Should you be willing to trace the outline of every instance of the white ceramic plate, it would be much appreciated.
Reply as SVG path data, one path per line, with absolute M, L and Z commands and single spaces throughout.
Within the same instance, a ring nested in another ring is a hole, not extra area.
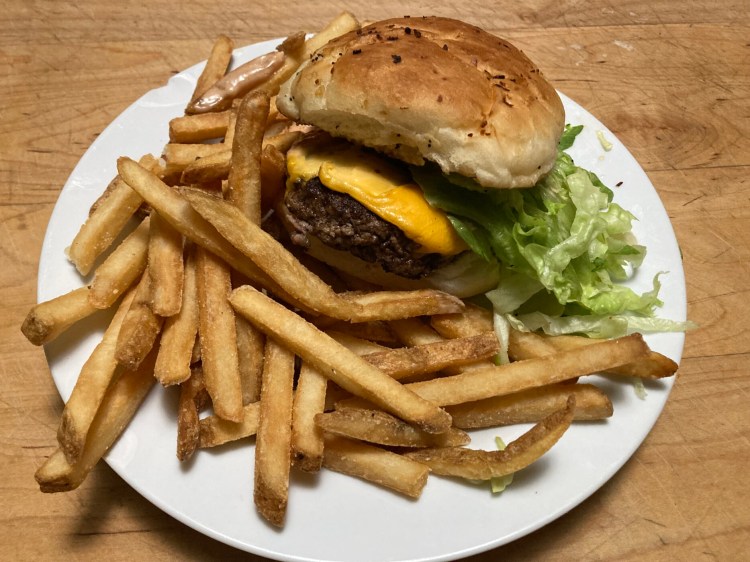
M 528 534 L 567 512 L 596 491 L 627 461 L 652 428 L 667 399 L 672 381 L 649 384 L 647 399 L 638 399 L 631 385 L 600 380 L 614 402 L 615 416 L 602 423 L 575 424 L 543 459 L 517 474 L 511 487 L 503 495 L 493 496 L 486 487 L 440 477 L 431 477 L 419 501 L 412 501 L 357 479 L 326 471 L 314 476 L 293 473 L 285 529 L 273 529 L 258 516 L 253 505 L 253 440 L 197 453 L 191 462 L 181 465 L 175 457 L 175 390 L 154 389 L 106 459 L 110 466 L 139 493 L 172 516 L 203 533 L 232 546 L 274 559 L 300 561 L 433 561 L 455 559 L 496 547 Z M 63 254 L 85 218 L 89 207 L 116 172 L 116 157 L 126 155 L 136 158 L 147 152 L 158 154 L 167 139 L 167 122 L 182 112 L 202 65 L 197 65 L 171 78 L 166 86 L 147 93 L 112 122 L 81 159 L 61 193 L 49 223 L 39 266 L 38 299 L 43 301 L 83 285 L 83 281 Z M 594 171 L 615 191 L 617 201 L 640 218 L 634 231 L 650 252 L 632 285 L 647 290 L 655 272 L 664 271 L 662 316 L 684 321 L 686 314 L 685 284 L 678 246 L 666 213 L 649 179 L 628 151 L 603 125 L 570 99 L 564 98 L 568 122 L 586 126 L 571 151 L 577 163 Z M 81 367 L 100 337 L 107 320 L 100 316 L 77 327 L 46 348 L 53 377 L 63 399 L 68 399 Z M 496 434 L 509 442 L 529 427 L 519 426 L 473 432 L 472 447 L 493 449 Z M 679 361 L 683 343 L 682 334 L 663 334 L 647 338 L 653 348 Z M 273 49 L 276 40 L 239 49 L 235 58 L 240 62 Z M 595 135 L 600 130 L 614 147 L 606 153 Z

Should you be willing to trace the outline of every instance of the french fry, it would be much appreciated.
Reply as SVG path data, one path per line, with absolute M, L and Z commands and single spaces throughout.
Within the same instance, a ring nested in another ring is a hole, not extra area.
M 188 105 L 198 99 L 217 81 L 225 74 L 231 60 L 233 48 L 233 41 L 228 37 L 224 35 L 219 35 L 213 44 L 211 52 L 196 82 L 191 100 Z
M 269 144 L 264 147 L 261 156 L 260 167 L 261 195 L 261 209 L 264 215 L 270 209 L 275 208 L 277 202 L 282 198 L 285 191 L 286 169 L 286 160 L 283 153 L 273 145 Z
M 397 380 L 412 376 L 436 372 L 449 367 L 455 367 L 474 362 L 478 359 L 486 359 L 495 355 L 499 349 L 499 344 L 494 333 L 487 333 L 465 338 L 459 338 L 415 346 L 389 350 L 363 355 L 364 359 L 368 362 Z
M 229 118 L 229 121 L 223 143 L 231 155 L 231 149 L 235 135 L 236 129 L 236 123 L 237 113 L 235 110 L 231 110 Z
M 406 345 L 411 346 L 434 343 L 444 341 L 444 338 L 437 333 L 434 329 L 417 318 L 408 318 L 390 322 L 389 326 L 400 342 Z
M 34 345 L 43 345 L 52 341 L 75 323 L 95 313 L 98 309 L 91 304 L 89 298 L 90 291 L 88 287 L 82 287 L 33 306 L 24 320 L 21 330 L 25 337 Z
M 568 396 L 573 395 L 576 401 L 574 413 L 574 421 L 587 421 L 604 419 L 611 416 L 613 412 L 612 403 L 605 393 L 595 386 L 588 384 L 552 384 L 515 393 L 446 407 L 453 419 L 454 426 L 463 429 L 470 429 L 510 425 L 525 423 L 535 423 L 565 406 Z
M 61 449 L 57 449 L 37 471 L 35 477 L 42 492 L 60 492 L 73 490 L 81 484 L 94 466 L 109 449 L 125 428 L 135 414 L 139 406 L 155 382 L 153 375 L 153 353 L 134 371 L 125 371 L 111 383 L 89 428 L 89 435 L 79 459 L 73 464 L 68 463 Z
M 429 470 L 423 463 L 413 461 L 405 457 L 366 443 L 337 436 L 326 436 L 324 452 L 323 466 L 331 470 L 363 479 L 395 491 L 415 499 L 419 497 L 427 481 Z
M 100 341 L 81 369 L 72 392 L 63 410 L 57 434 L 58 443 L 68 462 L 72 464 L 78 461 L 82 453 L 90 427 L 103 398 L 116 372 L 118 365 L 115 356 L 115 350 L 121 326 L 135 295 L 135 291 L 131 291 L 122 302 Z
M 227 178 L 231 167 L 231 149 L 226 149 L 201 158 L 200 158 L 187 165 L 182 172 L 180 182 L 185 185 L 200 184 L 204 184 Z
M 98 257 L 106 251 L 124 228 L 143 202 L 142 198 L 129 187 L 118 175 L 113 181 L 109 194 L 89 216 L 78 232 L 67 251 L 67 256 L 82 276 L 88 275 Z
M 231 287 L 230 271 L 226 264 L 214 255 L 201 248 L 196 248 L 196 269 L 199 316 L 199 331 L 204 379 L 215 412 L 218 416 L 231 421 L 238 422 L 242 420 L 243 401 L 236 343 L 237 339 L 234 313 L 227 300 Z
M 318 277 L 308 270 L 287 250 L 277 241 L 250 220 L 238 209 L 226 202 L 200 191 L 183 189 L 182 192 L 197 212 L 216 228 L 221 235 L 271 277 L 283 290 L 308 309 L 336 318 L 359 322 L 373 320 L 399 318 L 428 314 L 456 311 L 462 309 L 463 303 L 458 299 L 447 294 L 431 290 L 409 291 L 385 291 L 378 293 L 337 294 Z
M 371 342 L 386 347 L 391 347 L 398 346 L 399 342 L 395 335 L 389 326 L 390 323 L 377 321 L 367 322 L 361 322 L 354 324 L 329 318 L 321 317 L 310 319 L 317 326 L 326 332 L 343 333 L 347 334 L 348 336 Z
M 232 267 L 259 285 L 277 292 L 276 285 L 266 274 L 262 272 L 233 247 L 204 219 L 195 211 L 187 200 L 153 174 L 129 158 L 119 158 L 118 167 L 124 180 L 146 200 L 158 213 L 187 238 L 220 257 Z
M 170 177 L 179 176 L 185 169 L 189 165 L 199 159 L 215 155 L 228 149 L 223 143 L 207 144 L 198 143 L 190 144 L 168 143 L 163 147 L 162 156 L 166 162 L 166 167 L 164 173 L 166 177 Z
M 569 427 L 573 419 L 575 404 L 575 398 L 571 395 L 567 400 L 566 406 L 542 420 L 530 430 L 509 444 L 504 450 L 486 451 L 456 447 L 424 449 L 408 452 L 405 456 L 428 466 L 434 474 L 452 476 L 475 480 L 486 480 L 514 473 L 526 467 L 538 459 L 556 443 Z
M 271 339 L 267 339 L 265 352 L 260 405 L 260 417 L 256 439 L 255 458 L 254 498 L 257 509 L 262 516 L 276 526 L 283 526 L 287 506 L 291 457 L 291 432 L 294 370 L 294 354 Z
M 291 445 L 293 465 L 307 472 L 316 472 L 320 470 L 322 464 L 324 443 L 323 431 L 315 424 L 315 416 L 325 410 L 328 380 L 318 371 L 307 363 L 303 362 L 300 371 L 294 397 Z
M 148 244 L 151 218 L 147 216 L 111 253 L 96 269 L 90 286 L 89 301 L 94 307 L 101 309 L 109 308 L 120 296 L 137 281 L 145 270 L 148 259 Z
M 189 460 L 200 445 L 201 427 L 199 417 L 199 413 L 209 400 L 206 390 L 201 369 L 198 367 L 193 369 L 191 376 L 181 384 L 177 416 L 177 448 L 176 455 L 179 461 Z
M 265 333 L 281 342 L 327 377 L 354 394 L 361 396 L 403 419 L 414 423 L 426 431 L 439 434 L 450 427 L 450 417 L 442 410 L 433 404 L 416 396 L 399 383 L 362 359 L 297 315 L 250 286 L 243 286 L 233 291 L 230 300 L 233 307 Z
M 184 279 L 182 295 L 182 302 L 178 313 L 165 319 L 155 366 L 155 376 L 163 386 L 167 386 L 184 382 L 190 378 L 193 352 L 195 346 L 199 320 L 195 255 L 194 247 L 190 247 L 187 251 L 187 255 L 184 267 Z
M 200 448 L 208 448 L 239 440 L 246 437 L 255 435 L 258 430 L 260 407 L 260 402 L 254 402 L 243 406 L 243 412 L 242 421 L 238 423 L 223 419 L 215 415 L 209 416 L 200 420 L 200 440 L 199 444 Z
M 270 136 L 265 136 L 263 140 L 263 145 L 264 149 L 269 146 L 271 146 L 283 155 L 289 150 L 294 143 L 301 139 L 305 135 L 300 131 L 292 130 L 294 131 L 286 130 Z
M 153 312 L 150 305 L 151 297 L 151 287 L 150 276 L 145 272 L 135 290 L 134 297 L 123 319 L 116 343 L 115 354 L 118 363 L 130 370 L 134 370 L 149 353 L 153 347 L 163 325 L 163 319 Z
M 244 213 L 250 220 L 259 225 L 261 221 L 261 155 L 264 129 L 269 109 L 269 98 L 264 92 L 255 92 L 245 96 L 237 112 L 236 130 L 232 146 L 232 164 L 228 178 L 228 200 Z
M 230 119 L 231 110 L 221 112 L 207 113 L 195 115 L 186 115 L 172 119 L 169 124 L 169 138 L 171 143 L 198 143 L 212 139 L 223 138 L 226 134 Z
M 372 341 L 354 336 L 348 333 L 331 330 L 324 330 L 328 335 L 351 351 L 360 356 L 374 353 L 383 352 L 391 349 Z
M 263 353 L 265 342 L 265 336 L 240 315 L 236 315 L 237 350 L 243 401 L 245 405 L 260 400 L 261 377 L 263 366 Z
M 430 321 L 433 328 L 442 336 L 448 338 L 465 337 L 494 330 L 492 312 L 479 306 L 468 303 L 463 311 L 459 314 L 450 314 L 433 316 Z
M 562 350 L 574 349 L 596 343 L 598 340 L 586 337 L 569 335 L 557 336 L 547 336 L 526 332 L 511 330 L 509 341 L 509 353 L 514 359 L 519 359 L 551 353 Z M 655 351 L 650 351 L 648 356 L 635 362 L 604 371 L 605 374 L 652 379 L 673 376 L 679 366 L 673 360 Z
M 560 382 L 580 376 L 588 375 L 631 362 L 647 355 L 650 350 L 639 333 L 613 340 L 604 340 L 583 348 L 561 352 L 555 355 L 519 361 L 504 365 L 479 368 L 456 375 L 407 385 L 409 389 L 435 404 L 442 406 L 453 405 L 516 392 L 527 389 Z
M 163 317 L 173 316 L 178 313 L 182 304 L 183 279 L 184 275 L 183 248 L 183 237 L 163 219 L 156 212 L 152 212 L 150 223 L 147 270 L 150 277 L 151 293 L 151 307 L 154 313 Z
M 384 412 L 376 410 L 342 408 L 330 413 L 320 413 L 315 416 L 315 424 L 326 432 L 350 438 L 377 444 L 399 447 L 450 447 L 466 445 L 470 440 L 469 436 L 464 431 L 452 427 L 446 432 L 438 435 L 427 433 L 408 424 Z

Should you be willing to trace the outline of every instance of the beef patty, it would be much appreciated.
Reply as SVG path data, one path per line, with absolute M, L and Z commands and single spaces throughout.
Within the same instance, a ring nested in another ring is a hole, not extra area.
M 385 271 L 412 279 L 419 279 L 452 261 L 453 257 L 434 253 L 418 253 L 419 245 L 410 239 L 397 227 L 379 217 L 349 195 L 329 190 L 317 177 L 304 182 L 299 182 L 286 194 L 285 205 L 295 218 L 294 225 L 296 232 L 291 233 L 292 242 L 303 247 L 308 245 L 307 235 L 313 235 L 330 247 L 348 252 L 365 261 L 379 264 Z

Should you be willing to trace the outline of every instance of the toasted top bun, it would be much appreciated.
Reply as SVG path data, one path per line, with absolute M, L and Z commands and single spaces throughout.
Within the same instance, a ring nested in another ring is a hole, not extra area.
M 556 147 L 564 125 L 564 111 L 560 98 L 538 69 L 523 53 L 506 41 L 461 21 L 435 17 L 384 20 L 338 37 L 314 53 L 282 87 L 277 99 L 278 110 L 296 121 L 316 126 L 330 133 L 370 147 L 409 163 L 420 165 L 426 160 L 436 162 L 445 173 L 456 173 L 472 178 L 486 188 L 510 188 L 531 186 L 552 167 L 556 156 Z

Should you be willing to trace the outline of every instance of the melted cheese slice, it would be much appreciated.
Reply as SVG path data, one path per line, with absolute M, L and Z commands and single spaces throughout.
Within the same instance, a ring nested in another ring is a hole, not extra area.
M 325 142 L 305 141 L 292 148 L 287 154 L 287 166 L 290 186 L 300 179 L 306 181 L 317 176 L 323 185 L 334 191 L 348 194 L 381 218 L 397 226 L 405 235 L 419 244 L 421 252 L 454 255 L 466 250 L 467 246 L 456 233 L 444 212 L 429 205 L 419 187 L 414 183 L 406 171 L 384 158 L 342 141 Z

